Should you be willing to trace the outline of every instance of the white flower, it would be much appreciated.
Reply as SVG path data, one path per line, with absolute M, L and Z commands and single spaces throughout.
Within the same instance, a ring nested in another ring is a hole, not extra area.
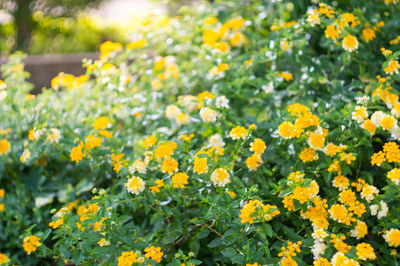
M 179 96 L 178 101 L 179 104 L 184 106 L 190 113 L 198 108 L 197 97 L 192 95 L 182 95 L 184 96 Z
M 3 90 L 0 92 L 0 100 L 4 100 L 7 96 L 8 95 L 7 91 Z
M 356 99 L 357 104 L 365 104 L 369 101 L 370 97 L 368 96 L 362 96 L 354 98 Z
M 320 24 L 320 19 L 319 15 L 318 10 L 314 9 L 307 11 L 307 16 L 308 14 L 307 20 L 311 25 L 313 27 L 318 24 Z
M 269 94 L 274 92 L 274 88 L 273 83 L 271 80 L 267 85 L 262 85 L 261 87 L 264 92 L 268 94 Z
M 215 122 L 218 115 L 218 113 L 212 109 L 208 107 L 205 107 L 200 110 L 200 115 L 203 121 L 206 122 L 212 123 Z
M 229 107 L 229 100 L 224 96 L 220 96 L 216 98 L 216 104 L 217 108 L 221 109 L 224 108 L 228 109 Z
M 172 105 L 168 105 L 165 112 L 166 117 L 171 120 L 176 119 L 177 116 L 182 112 L 179 107 L 175 106 L 177 105 L 170 104 Z
M 358 123 L 362 123 L 367 117 L 368 119 L 368 115 L 366 107 L 360 106 L 356 106 L 354 112 L 352 112 L 352 119 L 358 122 Z
M 139 157 L 129 168 L 129 172 L 132 174 L 134 174 L 136 171 L 142 174 L 146 174 L 147 170 L 146 169 L 146 163 L 140 158 Z
M 229 174 L 225 169 L 221 168 L 217 168 L 212 174 L 210 178 L 214 185 L 223 187 L 230 182 Z
M 385 202 L 381 200 L 380 203 L 381 209 L 378 213 L 377 218 L 379 219 L 383 217 L 386 217 L 389 210 L 388 206 L 387 206 L 386 202 Z
M 132 178 L 128 179 L 128 182 L 124 184 L 127 189 L 127 190 L 129 193 L 138 195 L 140 192 L 144 191 L 145 187 L 145 182 L 139 177 L 133 176 Z
M 52 128 L 50 129 L 51 133 L 48 133 L 47 136 L 47 141 L 51 142 L 52 143 L 58 143 L 61 136 L 60 132 L 61 131 L 56 128 Z
M 313 239 L 317 241 L 324 241 L 324 238 L 328 236 L 328 235 L 324 229 L 318 228 L 314 228 L 314 232 L 312 234 Z
M 371 117 L 371 122 L 376 125 L 375 126 L 379 127 L 380 125 L 381 120 L 382 120 L 385 115 L 382 111 L 377 111 L 373 113 Z
M 25 163 L 31 156 L 31 154 L 29 150 L 27 149 L 25 149 L 20 157 L 20 161 L 23 163 Z
M 371 215 L 376 216 L 379 208 L 377 204 L 374 204 L 370 206 L 370 209 Z
M 314 241 L 314 244 L 311 250 L 314 256 L 314 260 L 316 260 L 320 258 L 320 256 L 324 253 L 327 246 L 326 245 L 324 242 L 316 241 Z
M 379 190 L 375 187 L 371 185 L 365 185 L 361 192 L 361 197 L 369 202 L 374 199 L 374 196 L 379 194 Z
M 218 147 L 218 146 L 220 147 L 224 147 L 225 145 L 225 143 L 220 134 L 217 133 L 213 135 L 209 138 L 208 142 L 209 142 L 211 146 Z
M 400 140 L 400 128 L 396 123 L 390 130 L 391 135 L 394 139 L 399 140 Z

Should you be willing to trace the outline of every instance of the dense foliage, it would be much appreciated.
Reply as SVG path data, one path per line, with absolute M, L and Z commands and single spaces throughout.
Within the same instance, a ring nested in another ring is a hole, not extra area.
M 152 16 L 143 21 L 141 30 L 134 34 L 135 41 L 126 45 L 110 42 L 100 45 L 100 60 L 83 62 L 88 72 L 79 78 L 62 72 L 52 80 L 52 87 L 35 96 L 28 94 L 32 86 L 26 82 L 20 55 L 10 56 L 10 62 L 2 67 L 1 99 L 0 182 L 1 189 L 0 261 L 7 264 L 19 263 L 24 265 L 71 262 L 77 265 L 319 265 L 398 265 L 400 240 L 400 168 L 399 126 L 400 106 L 397 87 L 399 80 L 399 6 L 396 1 L 338 1 L 333 3 L 254 0 L 245 2 L 224 1 L 182 9 L 179 16 L 171 18 Z
M 127 38 L 124 32 L 116 26 L 102 24 L 101 20 L 93 16 L 81 14 L 74 18 L 45 16 L 43 12 L 38 11 L 33 13 L 33 21 L 35 24 L 35 28 L 32 33 L 29 47 L 25 48 L 24 51 L 30 54 L 54 54 L 80 52 L 94 52 L 98 51 L 99 45 L 106 40 L 116 41 L 125 43 Z M 13 23 L 0 24 L 0 55 L 9 55 L 14 49 L 16 42 L 16 33 L 17 29 Z

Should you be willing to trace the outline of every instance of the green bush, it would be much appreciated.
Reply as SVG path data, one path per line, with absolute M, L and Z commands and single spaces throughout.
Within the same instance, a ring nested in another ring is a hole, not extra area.
M 107 42 L 100 45 L 100 60 L 83 62 L 88 72 L 79 78 L 62 72 L 52 80 L 52 87 L 33 97 L 19 55 L 12 56 L 9 63 L 1 68 L 4 81 L 1 85 L 1 130 L 0 146 L 2 201 L 0 236 L 5 240 L 0 246 L 3 262 L 27 264 L 73 263 L 77 265 L 233 265 L 397 265 L 399 258 L 397 250 L 400 245 L 399 195 L 400 131 L 398 124 L 400 105 L 396 88 L 399 82 L 398 19 L 399 6 L 393 1 L 339 1 L 334 4 L 255 0 L 251 1 L 225 1 L 182 8 L 178 17 L 150 16 L 144 21 L 133 42 L 126 44 Z

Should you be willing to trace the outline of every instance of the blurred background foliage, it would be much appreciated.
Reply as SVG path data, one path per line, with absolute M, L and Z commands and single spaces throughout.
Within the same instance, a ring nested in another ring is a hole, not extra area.
M 0 56 L 5 56 L 17 50 L 30 54 L 58 54 L 80 52 L 92 52 L 97 51 L 101 43 L 108 40 L 115 42 L 125 43 L 129 41 L 129 34 L 139 25 L 138 21 L 148 14 L 149 10 L 136 11 L 135 15 L 130 18 L 129 23 L 124 22 L 116 23 L 106 23 L 104 19 L 98 15 L 91 14 L 90 10 L 95 10 L 114 0 L 0 0 Z M 151 5 L 171 14 L 176 14 L 181 7 L 193 4 L 200 0 L 132 0 L 128 8 L 139 8 L 145 4 Z M 292 16 L 301 16 L 305 11 L 310 1 L 304 0 L 293 0 L 292 11 Z M 250 11 L 258 8 L 256 6 L 252 6 L 248 0 L 231 1 L 238 8 Z M 224 2 L 224 0 L 209 0 L 206 2 Z M 137 7 L 132 2 L 138 3 Z M 114 21 L 118 21 L 118 15 Z M 275 12 L 283 12 L 278 10 Z

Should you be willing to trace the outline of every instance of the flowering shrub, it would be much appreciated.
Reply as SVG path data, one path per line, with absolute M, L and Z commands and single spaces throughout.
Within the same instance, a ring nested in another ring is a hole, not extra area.
M 225 2 L 198 6 L 195 11 L 183 8 L 179 17 L 169 18 L 152 16 L 142 23 L 142 30 L 129 45 L 107 42 L 100 46 L 100 60 L 84 62 L 88 73 L 79 77 L 62 73 L 53 79 L 51 88 L 36 96 L 30 95 L 20 56 L 15 54 L 2 69 L 3 80 L 0 85 L 2 123 L 0 144 L 1 176 L 0 204 L 2 238 L 0 261 L 4 263 L 73 263 L 79 265 L 216 265 L 395 265 L 399 259 L 397 249 L 400 245 L 399 194 L 400 131 L 397 120 L 400 116 L 400 104 L 396 87 L 400 79 L 398 72 L 398 37 L 393 35 L 399 28 L 396 22 L 399 7 L 395 1 L 378 2 L 338 1 L 334 6 L 319 2 L 313 4 L 301 15 L 302 5 L 289 2 L 253 1 L 244 9 L 241 3 Z

